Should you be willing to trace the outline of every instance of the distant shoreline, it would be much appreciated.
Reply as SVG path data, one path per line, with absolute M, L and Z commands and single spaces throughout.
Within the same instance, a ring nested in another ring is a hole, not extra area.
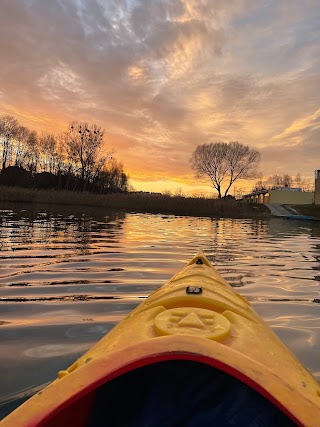
M 87 207 L 99 209 L 106 209 L 123 210 L 127 212 L 165 214 L 170 214 L 180 216 L 188 216 L 220 218 L 252 218 L 260 219 L 272 217 L 269 211 L 264 205 L 243 203 L 232 199 L 220 200 L 216 199 L 163 195 L 154 195 L 146 193 L 113 193 L 100 195 L 86 192 L 79 192 L 52 190 L 43 190 L 15 187 L 0 186 L 0 204 L 6 202 L 50 205 L 54 205 L 56 210 L 60 207 Z

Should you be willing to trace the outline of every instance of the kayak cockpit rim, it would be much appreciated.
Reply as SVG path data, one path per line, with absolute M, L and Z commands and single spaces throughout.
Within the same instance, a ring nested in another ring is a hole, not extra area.
M 83 427 L 87 424 L 75 424 L 74 414 L 78 412 L 84 419 L 86 410 L 89 412 L 96 392 L 100 387 L 113 380 L 140 368 L 169 361 L 191 361 L 210 366 L 223 372 L 247 385 L 270 402 L 299 427 L 303 425 L 295 415 L 288 407 L 284 406 L 274 393 L 274 386 L 270 393 L 263 385 L 265 378 L 259 383 L 255 381 L 247 375 L 242 368 L 244 363 L 239 364 L 239 368 L 223 362 L 223 355 L 219 354 L 217 359 L 207 355 L 206 351 L 194 352 L 190 349 L 198 339 L 186 336 L 180 337 L 181 350 L 168 351 L 173 337 L 164 337 L 157 339 L 152 343 L 147 342 L 137 348 L 129 348 L 124 351 L 117 352 L 109 356 L 108 360 L 101 359 L 93 360 L 80 368 L 74 378 L 72 373 L 68 375 L 68 381 L 72 383 L 68 388 L 68 395 L 65 394 L 64 377 L 54 382 L 55 388 L 47 387 L 38 398 L 37 411 L 33 415 L 33 425 L 45 427 L 57 422 L 63 426 L 74 420 L 72 425 Z M 276 385 L 279 396 L 284 396 L 292 391 L 281 378 L 275 375 L 269 375 L 269 385 Z M 249 370 L 256 368 L 249 358 L 247 361 Z M 63 397 L 59 399 L 59 388 Z M 112 356 L 111 365 L 114 369 L 110 370 L 110 360 Z M 155 351 L 150 351 L 150 343 Z M 48 406 L 48 401 L 55 403 Z M 177 337 L 175 337 L 175 348 L 177 343 Z M 285 402 L 291 396 L 286 396 Z M 77 410 L 80 405 L 80 412 Z M 161 351 L 162 346 L 165 350 Z

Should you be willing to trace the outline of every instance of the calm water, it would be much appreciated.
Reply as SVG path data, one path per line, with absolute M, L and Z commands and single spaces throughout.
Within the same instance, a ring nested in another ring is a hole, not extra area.
M 55 377 L 58 370 L 69 365 L 154 290 L 176 273 L 201 248 L 224 277 L 244 295 L 287 345 L 313 374 L 320 380 L 320 223 L 279 219 L 265 220 L 232 220 L 121 213 L 108 211 L 71 213 L 67 210 L 57 213 L 43 207 L 33 211 L 19 206 L 0 207 L 0 403 L 0 417 L 8 412 L 24 398 Z

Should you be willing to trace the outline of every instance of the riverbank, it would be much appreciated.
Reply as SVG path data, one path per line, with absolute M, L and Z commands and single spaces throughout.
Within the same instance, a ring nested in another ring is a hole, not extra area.
M 152 213 L 198 216 L 236 218 L 267 218 L 271 216 L 269 211 L 264 205 L 258 204 L 250 204 L 242 203 L 233 199 L 224 200 L 164 195 L 154 195 L 146 193 L 121 193 L 102 195 L 91 194 L 93 193 L 50 190 L 24 189 L 26 188 L 0 186 L 0 203 L 9 202 L 16 202 L 26 204 L 47 204 L 58 206 L 92 207 L 102 209 L 119 209 L 129 212 Z

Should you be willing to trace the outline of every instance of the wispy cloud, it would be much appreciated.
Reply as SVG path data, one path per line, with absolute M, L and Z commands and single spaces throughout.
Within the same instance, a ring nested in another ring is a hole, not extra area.
M 22 0 L 18 2 L 2 0 L 0 19 L 0 52 L 1 56 L 0 79 L 0 112 L 13 114 L 30 127 L 58 132 L 72 119 L 94 121 L 107 129 L 107 143 L 115 148 L 133 180 L 150 182 L 152 187 L 155 181 L 178 183 L 199 186 L 194 180 L 189 161 L 192 152 L 198 144 L 210 141 L 238 140 L 262 151 L 263 157 L 262 167 L 266 175 L 273 172 L 312 175 L 313 169 L 320 166 L 319 140 L 320 34 L 320 9 L 317 1 L 271 1 L 235 0 L 226 2 L 219 0 L 87 0 Z
M 312 114 L 304 117 L 300 119 L 294 120 L 294 122 L 280 134 L 275 136 L 273 139 L 275 140 L 280 139 L 287 141 L 293 141 L 292 145 L 296 145 L 302 143 L 305 139 L 306 133 L 308 134 L 313 133 L 317 133 L 320 129 L 320 108 Z

